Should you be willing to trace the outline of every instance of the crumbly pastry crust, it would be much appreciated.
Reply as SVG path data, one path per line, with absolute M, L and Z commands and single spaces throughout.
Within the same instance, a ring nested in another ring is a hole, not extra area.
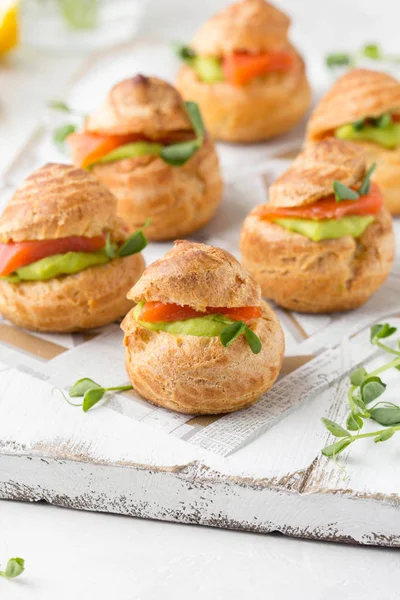
M 386 112 L 400 112 L 400 82 L 386 73 L 363 69 L 353 69 L 337 80 L 329 91 L 322 99 L 313 112 L 308 123 L 306 135 L 306 141 L 315 141 L 332 134 L 336 128 L 342 125 L 351 123 L 367 116 L 376 117 Z
M 193 39 L 192 46 L 198 54 L 218 57 L 238 51 L 265 52 L 272 50 L 280 50 L 287 45 L 287 34 L 290 24 L 290 18 L 283 12 L 264 0 L 243 0 L 227 7 L 203 24 Z
M 286 309 L 309 313 L 320 313 L 350 310 L 358 307 L 367 301 L 383 283 L 389 274 L 394 258 L 395 244 L 391 216 L 384 207 L 358 240 L 348 236 L 335 240 L 327 240 L 315 242 L 302 235 L 288 231 L 276 224 L 267 222 L 252 214 L 247 217 L 244 223 L 241 236 L 242 263 L 257 280 L 261 287 L 263 295 Z
M 159 301 L 165 303 L 174 303 L 184 306 L 189 306 L 198 311 L 204 311 L 206 307 L 233 307 L 258 306 L 262 300 L 259 286 L 252 276 L 247 273 L 236 259 L 228 251 L 199 243 L 194 243 L 186 241 L 176 241 L 173 248 L 160 259 L 156 261 L 146 268 L 141 278 L 128 293 L 128 297 L 136 302 L 143 301 Z
M 192 127 L 182 98 L 173 86 L 166 82 L 155 77 L 149 77 L 140 75 L 121 81 L 112 88 L 102 106 L 87 117 L 85 127 L 86 131 L 108 135 L 116 135 L 135 134 L 156 140 L 161 139 L 170 132 L 183 131 L 191 131 Z
M 94 165 L 92 171 L 95 176 L 112 191 L 118 200 L 118 213 L 133 231 L 142 225 L 151 216 L 151 224 L 146 230 L 146 236 L 152 240 L 165 240 L 188 235 L 206 224 L 213 216 L 221 200 L 223 186 L 219 168 L 218 158 L 211 138 L 207 136 L 201 148 L 182 167 L 174 167 L 165 163 L 161 158 L 149 156 L 122 160 L 111 163 Z
M 278 376 L 282 364 L 284 349 L 284 337 L 279 321 L 270 307 L 262 302 L 262 317 L 254 321 L 251 327 L 259 337 L 262 343 L 261 352 L 256 355 L 252 353 L 245 339 L 241 336 L 228 348 L 223 347 L 218 337 L 213 338 L 173 335 L 160 331 L 150 331 L 136 322 L 130 312 L 121 325 L 125 332 L 126 360 L 126 368 L 133 386 L 143 397 L 160 406 L 186 414 L 215 414 L 232 412 L 249 406 L 257 401 L 261 395 L 271 387 Z
M 256 78 L 244 86 L 234 86 L 224 82 L 211 84 L 200 81 L 193 69 L 186 65 L 182 66 L 179 72 L 176 86 L 183 96 L 188 99 L 195 98 L 200 107 L 207 129 L 215 139 L 230 142 L 250 143 L 267 139 L 290 130 L 307 113 L 311 100 L 311 90 L 306 77 L 304 63 L 299 55 L 293 69 L 288 73 L 278 72 Z
M 121 225 L 116 218 L 116 200 L 106 187 L 100 185 L 97 179 L 85 171 L 70 165 L 48 163 L 27 177 L 11 198 L 0 219 L 0 243 L 61 238 L 75 236 L 95 237 L 103 234 L 105 229 L 120 229 Z
M 114 259 L 106 264 L 89 268 L 76 274 L 51 279 L 46 281 L 11 283 L 0 280 L 0 313 L 16 325 L 30 330 L 46 332 L 73 332 L 103 326 L 124 316 L 134 304 L 126 298 L 126 291 L 137 281 L 144 269 L 144 259 L 140 253 L 120 259 Z
M 279 207 L 293 207 L 311 204 L 320 199 L 333 193 L 333 182 L 337 180 L 348 186 L 359 186 L 364 178 L 366 170 L 365 153 L 358 145 L 334 138 L 328 138 L 316 144 L 310 144 L 299 154 L 290 167 L 274 182 L 269 191 L 269 205 Z

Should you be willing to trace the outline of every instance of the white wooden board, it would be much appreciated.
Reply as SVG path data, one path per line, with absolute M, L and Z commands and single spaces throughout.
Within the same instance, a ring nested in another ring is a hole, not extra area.
M 262 532 L 276 531 L 295 536 L 399 547 L 400 439 L 393 438 L 388 444 L 374 445 L 369 441 L 358 442 L 345 459 L 348 478 L 333 464 L 319 454 L 330 438 L 320 421 L 322 415 L 342 422 L 346 412 L 346 381 L 333 375 L 336 368 L 342 373 L 363 360 L 377 365 L 383 358 L 370 352 L 366 329 L 377 320 L 396 315 L 399 311 L 400 267 L 397 260 L 393 274 L 383 289 L 364 307 L 348 315 L 311 317 L 278 311 L 284 327 L 287 346 L 284 372 L 293 374 L 279 382 L 255 408 L 218 419 L 188 418 L 155 408 L 133 394 L 116 397 L 86 415 L 62 401 L 53 387 L 64 387 L 84 375 L 115 383 L 126 377 L 123 367 L 122 333 L 116 325 L 91 335 L 41 336 L 18 330 L 0 321 L 0 497 L 34 501 L 41 500 L 69 507 Z M 287 157 L 298 150 L 303 132 L 301 127 L 279 141 L 249 147 L 218 145 L 225 179 L 224 201 L 214 221 L 193 238 L 223 246 L 238 256 L 237 240 L 242 220 L 254 205 L 265 200 L 268 184 L 291 163 Z M 156 74 L 172 80 L 177 65 L 166 47 L 152 44 L 140 44 L 102 57 L 84 72 L 72 88 L 69 101 L 85 112 L 100 102 L 110 84 L 138 71 Z M 0 201 L 4 204 L 12 189 L 27 173 L 48 160 L 68 160 L 53 148 L 48 133 L 49 122 L 41 124 L 17 161 L 9 170 Z M 145 253 L 148 263 L 163 254 L 171 244 L 150 244 Z M 395 384 L 393 397 L 387 398 L 397 402 Z M 314 365 L 323 364 L 321 374 Z

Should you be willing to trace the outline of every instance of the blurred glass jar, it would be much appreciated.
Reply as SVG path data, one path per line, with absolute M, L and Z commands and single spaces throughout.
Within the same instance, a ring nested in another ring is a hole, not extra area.
M 111 47 L 129 40 L 136 34 L 142 17 L 146 0 L 21 0 L 21 36 L 23 43 L 45 50 L 52 50 L 71 53 L 91 52 Z

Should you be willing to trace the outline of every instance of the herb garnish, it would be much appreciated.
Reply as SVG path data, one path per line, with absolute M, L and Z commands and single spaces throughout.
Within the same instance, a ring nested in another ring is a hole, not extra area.
M 227 326 L 221 333 L 219 337 L 221 342 L 224 347 L 229 347 L 240 335 L 244 334 L 247 342 L 251 350 L 254 354 L 258 354 L 261 350 L 262 346 L 261 342 L 258 336 L 242 321 L 235 321 L 235 322 Z
M 151 220 L 149 217 L 142 227 L 134 233 L 118 248 L 117 245 L 111 242 L 111 235 L 109 231 L 107 234 L 105 248 L 107 256 L 111 259 L 118 257 L 123 258 L 142 251 L 147 245 L 147 239 L 143 233 L 143 229 L 147 228 L 151 224 Z
M 191 141 L 178 143 L 169 146 L 165 146 L 160 153 L 161 158 L 168 164 L 175 166 L 181 166 L 190 159 L 201 146 L 203 144 L 205 129 L 204 125 L 198 105 L 194 102 L 188 100 L 185 105 L 191 124 L 196 135 L 196 139 Z
M 360 367 L 350 374 L 350 386 L 348 392 L 350 411 L 346 421 L 346 428 L 328 419 L 323 418 L 322 421 L 326 428 L 336 437 L 342 439 L 322 449 L 322 455 L 335 459 L 346 448 L 357 440 L 372 437 L 375 443 L 387 441 L 400 429 L 400 407 L 390 402 L 380 401 L 370 407 L 371 403 L 378 399 L 386 391 L 386 384 L 378 377 L 383 372 L 393 368 L 400 370 L 400 352 L 385 344 L 380 340 L 391 337 L 398 329 L 386 323 L 374 325 L 370 331 L 370 338 L 371 344 L 375 345 L 390 354 L 396 357 L 368 374 L 364 367 Z M 370 419 L 389 428 L 361 434 L 365 419 Z M 397 345 L 400 347 L 400 340 Z
M 70 398 L 80 397 L 83 398 L 82 403 L 76 404 L 71 402 L 65 395 L 63 391 L 57 388 L 61 393 L 66 401 L 71 405 L 77 407 L 82 407 L 84 413 L 86 412 L 95 406 L 104 396 L 106 392 L 119 391 L 125 391 L 133 389 L 131 385 L 116 386 L 105 388 L 89 378 L 82 378 L 75 383 L 68 391 Z
M 13 558 L 10 558 L 6 566 L 5 571 L 0 571 L 0 576 L 8 579 L 12 579 L 18 576 L 23 573 L 25 563 L 24 559 L 17 557 Z
M 173 48 L 175 52 L 175 53 L 179 59 L 189 64 L 191 64 L 193 61 L 197 56 L 196 52 L 189 46 L 182 45 L 178 43 L 173 43 Z
M 373 163 L 368 170 L 358 190 L 355 190 L 336 180 L 334 181 L 333 186 L 336 202 L 339 202 L 345 200 L 357 200 L 362 196 L 368 194 L 370 190 L 370 178 L 372 174 L 376 167 L 376 163 Z
M 400 62 L 400 56 L 397 56 L 383 53 L 379 46 L 373 43 L 369 43 L 364 45 L 360 50 L 354 53 L 337 52 L 327 55 L 325 59 L 326 65 L 330 68 L 345 66 L 350 66 L 354 67 L 362 58 L 366 58 L 373 60 L 385 61 L 389 63 L 396 63 Z
M 77 127 L 76 125 L 70 124 L 64 124 L 66 125 L 62 125 L 56 129 L 53 133 L 53 139 L 54 143 L 60 146 L 62 146 L 68 136 L 76 131 Z

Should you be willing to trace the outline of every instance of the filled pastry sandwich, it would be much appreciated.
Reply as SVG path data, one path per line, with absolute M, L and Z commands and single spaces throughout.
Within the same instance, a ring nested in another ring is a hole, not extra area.
M 363 304 L 382 284 L 389 274 L 394 257 L 394 238 L 390 213 L 384 208 L 382 194 L 377 184 L 370 181 L 373 166 L 367 171 L 362 149 L 341 140 L 328 138 L 306 148 L 283 175 L 276 180 L 269 190 L 269 202 L 254 209 L 246 219 L 242 228 L 241 241 L 242 263 L 259 283 L 264 296 L 273 300 L 282 307 L 300 312 L 319 313 L 353 309 Z
M 165 256 L 148 267 L 127 296 L 138 304 L 128 314 L 121 325 L 125 335 L 127 372 L 134 388 L 145 398 L 156 404 L 176 411 L 190 414 L 227 413 L 249 406 L 271 387 L 279 373 L 284 353 L 284 339 L 280 323 L 271 308 L 262 301 L 259 285 L 240 265 L 233 256 L 224 250 L 202 244 L 179 240 Z
M 314 142 L 330 136 L 354 142 L 364 149 L 369 164 L 376 162 L 376 169 L 372 178 L 379 186 L 384 197 L 385 206 L 394 214 L 400 214 L 400 82 L 386 73 L 362 69 L 354 69 L 338 79 L 331 89 L 316 107 L 310 119 L 307 129 L 307 141 Z
M 215 139 L 233 142 L 251 142 L 263 140 L 290 130 L 306 112 L 310 105 L 311 95 L 303 60 L 287 38 L 290 21 L 288 16 L 264 0 L 241 0 L 218 13 L 201 27 L 189 46 L 177 46 L 177 53 L 184 63 L 178 75 L 177 86 L 184 98 L 196 100 L 200 107 L 208 130 Z
M 116 215 L 116 201 L 112 194 L 91 175 L 85 171 L 69 165 L 47 164 L 28 177 L 14 194 L 0 219 L 0 313 L 15 324 L 32 330 L 55 332 L 70 332 L 104 325 L 124 316 L 133 305 L 126 297 L 127 292 L 140 276 L 144 268 L 144 261 L 140 251 L 146 246 L 146 239 L 141 231 L 129 236 L 125 225 Z
M 222 195 L 222 183 L 217 155 L 212 141 L 205 130 L 198 107 L 194 102 L 184 102 L 176 89 L 166 82 L 156 78 L 139 75 L 118 83 L 111 89 L 104 104 L 86 118 L 84 131 L 72 134 L 68 138 L 74 164 L 88 170 L 110 189 L 118 200 L 118 212 L 133 231 L 148 218 L 152 219 L 146 233 L 150 240 L 164 240 L 187 235 L 206 224 L 213 217 Z

